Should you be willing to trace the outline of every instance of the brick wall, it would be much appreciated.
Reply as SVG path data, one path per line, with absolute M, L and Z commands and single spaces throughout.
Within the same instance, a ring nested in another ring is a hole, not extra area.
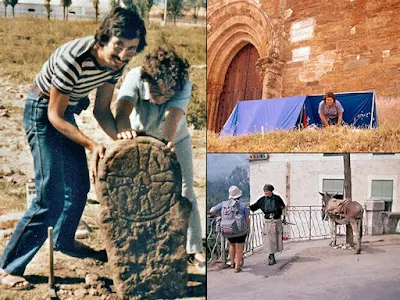
M 400 80 L 400 51 L 399 47 L 400 37 L 400 0 L 387 0 L 383 1 L 369 0 L 346 0 L 326 1 L 306 0 L 300 1 L 286 0 L 286 4 L 283 39 L 282 58 L 286 63 L 283 73 L 283 96 L 322 93 L 328 90 L 336 92 L 345 91 L 357 91 L 374 89 L 381 95 L 388 95 L 399 94 Z

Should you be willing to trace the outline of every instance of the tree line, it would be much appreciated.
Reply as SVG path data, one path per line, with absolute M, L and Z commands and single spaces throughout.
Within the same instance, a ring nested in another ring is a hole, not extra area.
M 207 211 L 212 207 L 219 203 L 223 201 L 228 200 L 228 191 L 230 186 L 234 185 L 238 187 L 242 191 L 242 195 L 241 199 L 243 202 L 250 203 L 250 190 L 249 175 L 248 168 L 242 166 L 238 166 L 232 171 L 230 175 L 225 177 L 214 180 L 207 180 Z
M 206 0 L 166 0 L 167 4 L 167 11 L 170 16 L 172 16 L 175 24 L 177 18 L 183 16 L 183 12 L 186 10 L 191 10 L 194 21 L 196 23 L 198 19 L 199 12 L 201 8 L 206 8 L 207 2 Z M 154 0 L 109 0 L 110 8 L 120 5 L 136 10 L 142 17 L 148 19 L 149 17 L 149 13 L 154 4 Z M 68 21 L 68 9 L 72 4 L 72 0 L 60 0 L 60 4 L 63 8 L 63 19 Z M 2 0 L 5 8 L 5 18 L 7 15 L 7 7 L 12 6 L 12 14 L 15 18 L 15 7 L 18 3 L 18 0 Z M 50 20 L 52 9 L 50 4 L 51 0 L 44 0 L 44 6 L 47 14 L 47 18 Z M 98 21 L 100 0 L 92 0 L 93 7 L 95 11 L 95 16 L 96 22 Z

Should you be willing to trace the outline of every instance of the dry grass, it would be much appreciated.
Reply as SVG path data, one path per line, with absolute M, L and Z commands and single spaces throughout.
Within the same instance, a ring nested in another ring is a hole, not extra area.
M 11 81 L 15 83 L 31 83 L 33 79 L 44 63 L 56 48 L 66 42 L 73 39 L 94 34 L 98 26 L 94 21 L 73 21 L 49 20 L 40 18 L 19 17 L 17 18 L 0 18 L 0 35 L 2 42 L 2 46 L 0 52 L 0 77 L 6 77 Z M 205 27 L 183 27 L 168 25 L 164 27 L 151 23 L 146 25 L 148 33 L 147 38 L 148 46 L 144 52 L 132 60 L 130 67 L 134 67 L 141 63 L 145 54 L 156 46 L 159 42 L 168 42 L 175 45 L 178 53 L 187 58 L 191 65 L 202 64 L 206 64 L 206 31 Z
M 247 135 L 234 137 L 227 137 L 219 139 L 217 134 L 209 132 L 207 142 L 209 152 L 400 152 L 400 118 L 398 117 L 400 113 L 400 96 L 384 96 L 377 98 L 377 110 L 378 114 L 379 128 L 370 130 L 364 129 L 357 129 L 345 127 L 311 130 L 274 131 L 262 134 Z

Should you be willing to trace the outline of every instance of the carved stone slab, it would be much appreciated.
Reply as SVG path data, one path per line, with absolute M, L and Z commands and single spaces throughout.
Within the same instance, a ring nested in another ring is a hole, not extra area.
M 108 256 L 110 266 L 113 270 L 114 285 L 118 295 L 123 299 L 161 299 L 178 297 L 184 293 L 187 283 L 186 237 L 191 206 L 190 202 L 181 196 L 181 187 L 182 183 L 180 167 L 175 154 L 161 142 L 151 137 L 138 137 L 132 140 L 116 142 L 107 148 L 106 156 L 99 163 L 96 181 L 96 192 L 101 204 L 100 219 L 100 226 Z

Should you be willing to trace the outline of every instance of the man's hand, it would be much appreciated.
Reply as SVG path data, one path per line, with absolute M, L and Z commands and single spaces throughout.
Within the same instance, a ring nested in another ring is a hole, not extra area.
M 104 158 L 106 148 L 101 144 L 95 146 L 92 152 L 91 163 L 90 162 L 91 166 L 90 178 L 92 183 L 94 183 L 98 173 L 98 166 L 99 160 Z
M 135 130 L 131 129 L 127 130 L 126 130 L 118 133 L 117 137 L 119 138 L 117 139 L 121 139 L 125 140 L 128 139 L 132 139 L 136 137 L 137 137 L 137 132 Z

